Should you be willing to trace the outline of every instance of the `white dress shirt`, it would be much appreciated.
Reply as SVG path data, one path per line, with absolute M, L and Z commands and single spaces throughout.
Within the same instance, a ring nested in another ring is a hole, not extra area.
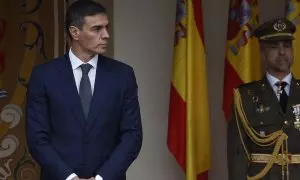
M 84 64 L 86 64 L 77 57 L 75 55 L 72 51 L 71 48 L 69 52 L 69 57 L 71 62 L 73 73 L 75 80 L 76 86 L 79 94 L 79 89 L 80 83 L 82 76 L 82 72 L 80 66 L 80 65 Z M 92 65 L 92 68 L 90 70 L 88 74 L 90 80 L 92 93 L 94 92 L 95 81 L 96 75 L 97 66 L 98 58 L 98 54 L 91 59 L 91 60 L 87 62 L 88 64 Z M 73 180 L 71 179 L 75 177 L 78 176 L 74 173 L 73 173 L 65 180 Z M 103 179 L 100 175 L 96 175 L 95 180 L 103 180 Z
M 280 80 L 268 73 L 266 73 L 266 76 L 270 84 L 274 91 L 277 96 L 277 97 L 279 101 L 280 95 L 276 92 L 278 92 L 278 86 L 277 88 L 276 83 L 280 81 Z M 291 82 L 292 76 L 290 72 L 288 75 L 284 77 L 281 81 L 283 82 L 283 81 L 287 83 L 287 84 L 284 89 L 287 94 L 288 95 L 289 95 Z
M 71 49 L 69 52 L 69 56 L 71 63 L 75 80 L 77 89 L 79 93 L 79 89 L 80 83 L 82 76 L 82 72 L 80 66 L 81 65 L 87 63 L 85 63 L 75 56 Z M 90 80 L 92 93 L 93 93 L 94 89 L 95 81 L 97 66 L 98 58 L 98 54 L 91 59 L 91 60 L 87 62 L 88 64 L 92 65 L 92 67 L 89 72 L 88 75 Z

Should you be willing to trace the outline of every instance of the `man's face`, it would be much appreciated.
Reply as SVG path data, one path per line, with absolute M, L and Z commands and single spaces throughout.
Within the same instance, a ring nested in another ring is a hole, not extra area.
M 261 42 L 261 55 L 267 71 L 268 72 L 275 75 L 279 73 L 280 74 L 288 74 L 293 63 L 293 52 L 292 41 L 290 40 L 284 40 L 280 41 L 265 41 Z
M 102 54 L 106 51 L 109 35 L 108 30 L 108 26 L 109 22 L 107 18 L 107 15 L 103 14 L 96 14 L 98 15 L 91 16 L 87 16 L 84 18 L 84 22 L 85 21 L 83 25 L 82 30 L 79 30 L 79 35 L 77 41 L 82 50 L 82 51 L 87 52 L 87 53 L 92 55 L 97 54 Z

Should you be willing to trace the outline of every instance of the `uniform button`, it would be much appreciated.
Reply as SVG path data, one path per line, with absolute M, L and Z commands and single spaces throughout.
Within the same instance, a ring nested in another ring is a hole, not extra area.
M 284 121 L 284 124 L 287 125 L 288 123 L 288 121 Z
M 261 125 L 265 124 L 261 121 L 260 124 Z

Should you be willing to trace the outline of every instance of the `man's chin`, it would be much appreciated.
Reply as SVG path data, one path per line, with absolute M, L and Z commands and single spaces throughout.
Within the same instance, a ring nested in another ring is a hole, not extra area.
M 290 72 L 290 68 L 278 68 L 277 72 L 283 74 L 289 74 Z
M 93 52 L 96 54 L 102 54 L 106 52 L 106 49 L 98 49 Z
M 287 64 L 282 64 L 277 66 L 277 68 L 274 68 L 279 72 L 289 72 L 291 68 L 291 65 L 286 63 Z

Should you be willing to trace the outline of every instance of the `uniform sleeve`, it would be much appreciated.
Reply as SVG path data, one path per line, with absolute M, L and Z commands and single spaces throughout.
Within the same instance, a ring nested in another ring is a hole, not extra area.
M 247 145 L 247 140 L 246 135 L 241 123 L 237 118 L 234 112 L 234 106 L 232 106 L 232 115 L 228 124 L 227 133 L 227 153 L 228 175 L 228 180 L 246 180 L 247 175 L 248 163 L 247 155 L 246 155 L 244 147 L 241 141 L 241 137 Z M 241 135 L 239 132 L 237 124 L 238 123 L 241 130 Z

